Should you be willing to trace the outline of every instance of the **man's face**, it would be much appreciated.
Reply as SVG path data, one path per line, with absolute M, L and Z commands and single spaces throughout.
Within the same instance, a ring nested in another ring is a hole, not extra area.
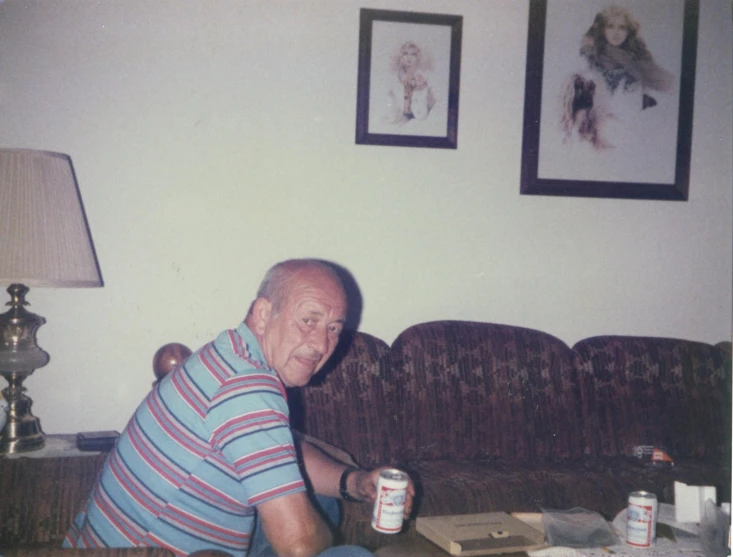
M 343 327 L 346 311 L 346 300 L 341 286 L 327 273 L 320 268 L 298 270 L 283 305 L 278 313 L 274 314 L 272 305 L 267 300 L 259 299 L 256 303 L 264 304 L 264 311 L 256 314 L 257 332 L 266 361 L 276 372 L 284 384 L 289 387 L 306 385 L 312 377 L 325 363 L 334 351 Z

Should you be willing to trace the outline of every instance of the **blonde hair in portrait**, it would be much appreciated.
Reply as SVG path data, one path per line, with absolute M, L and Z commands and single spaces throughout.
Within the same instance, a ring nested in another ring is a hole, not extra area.
M 390 58 L 389 69 L 401 78 L 405 75 L 418 71 L 431 71 L 433 68 L 432 56 L 428 53 L 418 46 L 416 42 L 412 41 L 408 41 L 399 45 L 394 51 Z

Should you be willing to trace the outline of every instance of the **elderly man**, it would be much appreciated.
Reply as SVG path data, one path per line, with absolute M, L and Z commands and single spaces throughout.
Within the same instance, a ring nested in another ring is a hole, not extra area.
M 338 516 L 328 502 L 340 496 L 373 503 L 379 471 L 356 470 L 331 459 L 311 444 L 300 443 L 300 460 L 290 428 L 285 388 L 306 385 L 333 353 L 343 326 L 347 306 L 343 285 L 333 268 L 319 260 L 288 260 L 269 269 L 243 323 L 201 348 L 156 386 L 137 409 L 110 456 L 84 510 L 78 515 L 63 544 L 67 547 L 165 547 L 180 555 L 207 549 L 220 550 L 236 556 L 361 557 L 371 554 L 356 546 L 332 546 L 332 525 L 322 518 L 322 513 L 334 521 Z M 304 475 L 312 487 L 325 509 L 317 509 L 308 493 Z M 409 514 L 415 489 L 410 481 L 404 514 Z

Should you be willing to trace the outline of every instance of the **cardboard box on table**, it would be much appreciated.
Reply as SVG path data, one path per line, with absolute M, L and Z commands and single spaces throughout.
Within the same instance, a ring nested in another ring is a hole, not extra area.
M 452 555 L 467 557 L 483 555 L 492 555 L 524 551 L 545 547 L 544 533 L 530 526 L 520 519 L 503 512 L 431 517 L 417 517 L 416 528 L 419 533 Z

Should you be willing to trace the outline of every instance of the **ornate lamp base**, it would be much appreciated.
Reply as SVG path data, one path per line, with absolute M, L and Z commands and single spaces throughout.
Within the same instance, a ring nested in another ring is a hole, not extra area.
M 0 454 L 15 454 L 35 451 L 42 449 L 45 445 L 45 437 L 43 433 L 40 431 L 14 439 L 10 438 L 6 439 L 4 434 L 3 441 L 0 445 Z M 37 422 L 33 425 L 39 426 Z
M 0 454 L 10 454 L 34 451 L 44 448 L 45 438 L 40 425 L 40 420 L 31 413 L 30 408 L 33 401 L 23 393 L 26 389 L 20 385 L 25 377 L 18 377 L 14 374 L 0 371 L 9 383 L 9 387 L 3 390 L 3 394 L 9 403 L 7 421 L 4 428 L 0 442 Z
M 50 357 L 36 343 L 36 330 L 45 322 L 44 318 L 27 311 L 24 307 L 27 303 L 24 298 L 29 289 L 23 284 L 12 284 L 7 290 L 12 300 L 7 304 L 12 308 L 0 316 L 0 373 L 10 385 L 2 391 L 8 405 L 7 422 L 3 430 L 0 445 L 0 453 L 16 453 L 33 451 L 43 448 L 45 441 L 39 419 L 31 414 L 30 409 L 32 402 L 30 398 L 24 394 L 26 390 L 22 383 L 34 370 L 47 364 Z

